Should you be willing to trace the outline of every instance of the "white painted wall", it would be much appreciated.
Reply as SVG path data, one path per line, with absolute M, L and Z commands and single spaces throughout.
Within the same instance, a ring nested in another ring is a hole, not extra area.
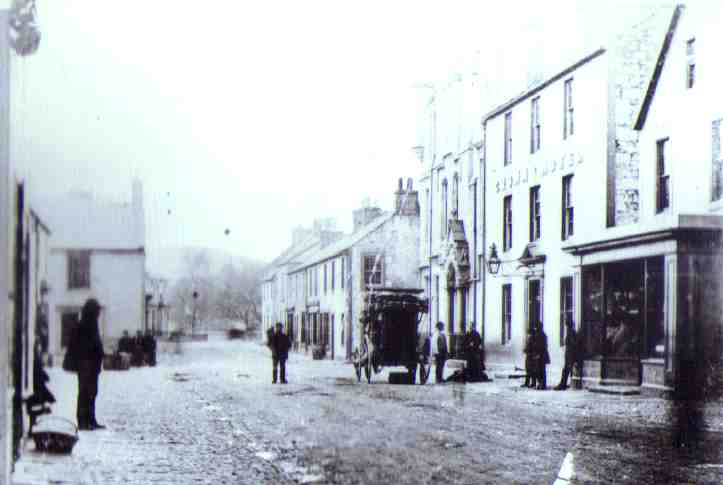
M 503 112 L 486 123 L 487 186 L 486 207 L 487 246 L 494 243 L 502 261 L 518 260 L 529 241 L 529 189 L 539 184 L 541 200 L 541 237 L 536 243 L 539 252 L 547 257 L 544 267 L 543 296 L 543 321 L 553 365 L 560 364 L 563 354 L 559 341 L 560 277 L 573 275 L 577 259 L 564 251 L 562 247 L 598 237 L 604 231 L 606 221 L 607 71 L 607 54 L 603 54 L 511 108 L 512 118 L 512 163 L 504 166 L 504 133 L 505 117 Z M 493 276 L 486 272 L 487 284 L 485 341 L 488 359 L 492 362 L 498 359 L 512 361 L 519 366 L 524 366 L 523 346 L 527 327 L 526 277 L 516 262 L 502 264 L 498 276 Z M 574 235 L 563 242 L 561 235 L 562 215 L 562 177 L 573 174 Z M 512 340 L 502 346 L 502 284 L 512 284 Z M 574 134 L 563 140 L 564 81 L 573 78 Z M 538 96 L 540 100 L 541 143 L 539 151 L 530 154 L 531 100 Z M 512 195 L 512 248 L 503 252 L 503 200 L 506 195 Z
M 61 352 L 61 316 L 64 309 L 73 307 L 80 308 L 88 298 L 93 297 L 99 301 L 103 308 L 100 321 L 100 328 L 104 343 L 110 351 L 111 343 L 122 335 L 123 330 L 128 330 L 132 335 L 137 330 L 142 330 L 144 318 L 144 293 L 145 255 L 139 252 L 133 253 L 126 253 L 95 251 L 91 253 L 91 287 L 87 289 L 78 289 L 68 290 L 67 279 L 67 254 L 64 250 L 53 249 L 48 263 L 52 290 L 51 299 L 54 310 L 50 318 L 50 345 L 52 353 L 57 354 Z

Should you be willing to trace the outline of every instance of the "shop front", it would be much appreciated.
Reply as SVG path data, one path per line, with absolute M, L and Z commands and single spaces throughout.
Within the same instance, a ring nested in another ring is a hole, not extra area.
M 631 385 L 670 391 L 676 389 L 681 382 L 692 382 L 701 378 L 700 371 L 702 367 L 721 364 L 721 288 L 722 266 L 720 231 L 678 229 L 565 248 L 571 253 L 580 257 L 578 271 L 581 283 L 577 307 L 581 349 L 584 360 L 582 373 L 574 378 L 585 387 L 596 385 Z

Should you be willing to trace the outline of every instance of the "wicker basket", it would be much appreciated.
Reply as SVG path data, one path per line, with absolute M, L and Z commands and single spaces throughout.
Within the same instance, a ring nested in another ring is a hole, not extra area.
M 36 451 L 56 454 L 71 454 L 74 446 L 78 440 L 78 430 L 76 425 L 72 421 L 62 418 L 54 416 L 43 416 L 38 418 L 30 434 L 35 442 L 35 447 Z

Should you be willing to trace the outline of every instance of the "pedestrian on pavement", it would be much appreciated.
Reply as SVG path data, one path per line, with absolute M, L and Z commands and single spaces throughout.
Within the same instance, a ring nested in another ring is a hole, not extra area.
M 129 334 L 128 330 L 124 330 L 122 336 L 119 340 L 118 345 L 118 352 L 130 354 L 134 353 L 133 352 L 133 342 Z
M 570 321 L 566 325 L 566 333 L 564 341 L 565 350 L 564 359 L 564 366 L 562 372 L 560 381 L 558 385 L 554 387 L 554 390 L 564 390 L 568 388 L 568 377 L 572 374 L 572 370 L 577 358 L 577 336 L 574 327 Z
M 525 355 L 525 380 L 521 387 L 535 388 L 537 383 L 537 372 L 536 359 L 534 351 L 534 340 L 535 330 L 534 326 L 530 326 L 528 329 L 523 351 Z
M 481 354 L 482 342 L 481 337 L 474 327 L 474 323 L 471 322 L 470 327 L 463 339 L 463 348 L 465 353 L 466 365 L 467 382 L 478 382 L 482 381 L 482 369 Z
M 550 362 L 550 360 L 547 343 L 547 337 L 541 323 L 538 322 L 533 340 L 535 357 L 537 364 L 537 390 L 546 390 L 546 367 Z
M 93 430 L 106 428 L 97 421 L 95 407 L 98 390 L 98 381 L 104 355 L 104 351 L 98 325 L 98 319 L 102 308 L 96 299 L 90 298 L 85 303 L 81 311 L 81 318 L 73 337 L 72 349 L 76 356 L 78 364 L 78 385 L 77 414 L 78 430 Z
M 272 354 L 272 362 L 273 366 L 272 383 L 276 384 L 280 366 L 280 380 L 282 384 L 286 384 L 286 362 L 288 358 L 288 352 L 291 346 L 290 339 L 283 331 L 283 326 L 281 322 L 276 322 L 276 331 L 271 335 L 269 344 Z
M 436 326 L 437 330 L 433 336 L 432 343 L 432 352 L 435 362 L 435 383 L 444 383 L 443 373 L 448 354 L 448 349 L 446 336 L 444 330 L 444 323 L 440 321 Z
M 146 330 L 142 345 L 143 348 L 144 360 L 149 366 L 155 366 L 157 362 L 156 361 L 156 340 L 151 331 L 152 330 Z
M 136 334 L 132 342 L 132 350 L 131 365 L 136 366 L 142 366 L 144 362 L 143 351 L 144 337 L 141 330 L 137 330 Z

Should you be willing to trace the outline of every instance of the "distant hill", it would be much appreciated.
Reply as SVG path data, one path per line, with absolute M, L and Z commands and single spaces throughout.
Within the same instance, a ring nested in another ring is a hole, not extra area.
M 224 266 L 231 263 L 238 267 L 243 267 L 249 262 L 254 262 L 252 259 L 237 255 L 221 249 L 196 246 L 168 246 L 157 248 L 146 248 L 146 267 L 148 272 L 152 275 L 158 277 L 163 277 L 173 281 L 185 276 L 184 257 L 187 251 L 198 251 L 203 250 L 209 255 L 210 265 L 210 269 L 213 274 L 218 271 Z

